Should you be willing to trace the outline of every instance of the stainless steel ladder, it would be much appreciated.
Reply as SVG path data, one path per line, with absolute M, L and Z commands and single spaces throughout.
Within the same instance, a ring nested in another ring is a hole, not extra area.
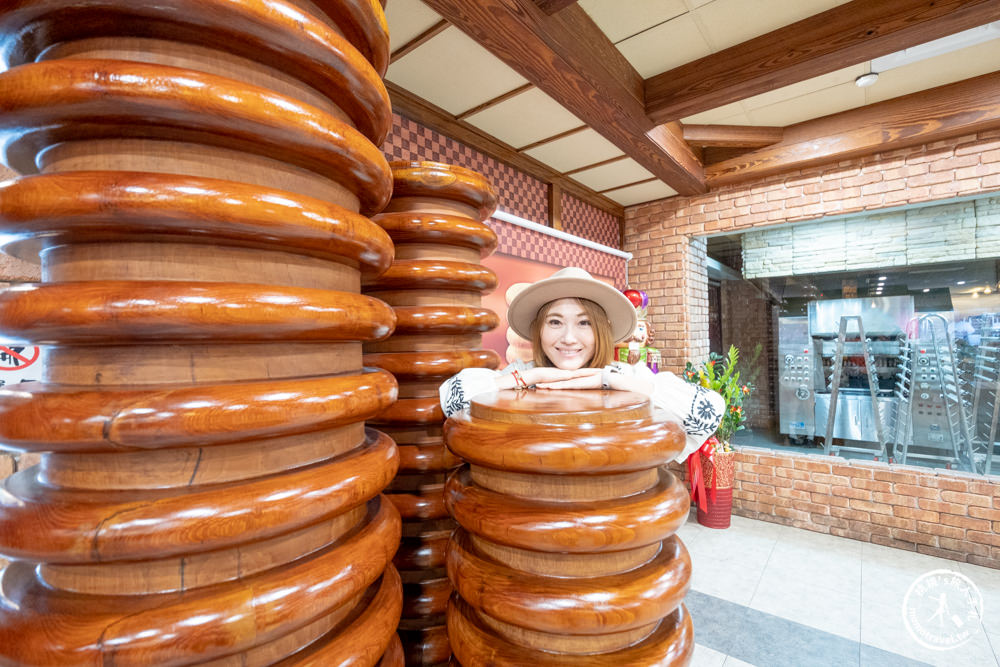
M 878 400 L 878 380 L 877 371 L 874 366 L 868 340 L 865 335 L 861 315 L 852 315 L 840 317 L 839 331 L 837 338 L 830 384 L 830 401 L 824 445 L 824 454 L 835 454 L 841 451 L 850 451 L 871 454 L 878 458 L 887 459 L 885 431 Z M 838 399 L 843 370 L 844 349 L 849 321 L 856 321 L 861 349 L 867 374 L 878 449 L 848 446 L 833 446 L 833 435 L 837 410 Z
M 899 373 L 894 389 L 894 399 L 895 407 L 891 441 L 893 445 L 891 458 L 899 463 L 906 459 L 906 445 L 912 436 L 911 432 L 912 424 L 912 397 L 914 385 L 914 362 L 913 346 L 904 333 L 899 338 Z
M 974 386 L 973 396 L 972 419 L 975 425 L 973 432 L 973 446 L 976 471 L 982 474 L 992 474 L 992 463 L 996 442 L 998 423 L 1000 416 L 1000 337 L 982 336 L 977 349 L 972 379 Z M 980 419 L 981 415 L 989 415 L 989 419 Z
M 975 470 L 973 443 L 973 430 L 966 407 L 972 407 L 963 396 L 965 389 L 956 360 L 946 318 L 933 313 L 913 319 L 907 329 L 912 330 L 917 338 L 909 341 L 909 355 L 914 358 L 913 347 L 931 348 L 937 368 L 934 381 L 940 393 L 952 448 L 952 456 L 910 452 L 909 448 L 913 445 L 912 418 L 912 394 L 908 405 L 897 405 L 897 419 L 903 418 L 908 424 L 901 434 L 901 440 L 894 443 L 894 455 L 898 463 L 906 464 L 909 457 L 952 462 L 964 466 L 969 470 Z M 911 392 L 915 390 L 915 371 L 911 357 Z

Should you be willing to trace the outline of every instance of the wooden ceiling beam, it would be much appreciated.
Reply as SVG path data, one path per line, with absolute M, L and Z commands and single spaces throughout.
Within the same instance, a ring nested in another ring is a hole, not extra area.
M 394 62 L 411 52 L 445 30 L 450 24 L 445 20 L 441 20 L 401 46 L 390 54 L 390 63 Z
M 464 121 L 457 120 L 447 112 L 388 81 L 384 81 L 394 110 L 424 125 L 546 183 L 556 184 L 565 192 L 597 208 L 620 218 L 624 215 L 624 206 L 564 176 L 557 171 L 487 134 Z
M 762 177 L 773 174 L 934 141 L 1000 127 L 1000 71 L 785 127 L 782 142 L 706 167 L 708 182 L 713 187 Z
M 784 131 L 784 127 L 764 126 L 709 125 L 684 124 L 682 130 L 682 136 L 690 145 L 705 147 L 727 147 L 760 148 L 782 141 Z
M 659 127 L 646 116 L 643 94 L 643 80 L 579 5 L 569 6 L 549 17 L 531 0 L 424 0 L 428 5 L 562 105 L 679 193 L 692 194 L 706 192 L 702 167 L 676 127 Z
M 577 0 L 534 0 L 539 9 L 547 15 L 551 15 L 571 5 L 576 3 Z
M 761 36 L 647 79 L 644 86 L 646 112 L 654 122 L 665 122 L 682 118 L 794 83 L 837 70 L 1000 19 L 1000 1 L 988 0 L 854 0 L 847 3 Z

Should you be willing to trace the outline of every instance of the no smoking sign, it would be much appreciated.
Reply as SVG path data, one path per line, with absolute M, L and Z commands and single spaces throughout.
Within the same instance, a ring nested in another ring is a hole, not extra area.
M 0 372 L 7 371 L 21 371 L 27 368 L 36 362 L 40 355 L 40 348 L 36 346 L 14 346 L 0 345 Z

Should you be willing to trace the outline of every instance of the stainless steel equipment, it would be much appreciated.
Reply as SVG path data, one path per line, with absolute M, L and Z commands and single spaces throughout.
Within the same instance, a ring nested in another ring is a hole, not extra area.
M 780 423 L 779 432 L 792 438 L 811 437 L 815 436 L 815 394 L 813 390 L 815 384 L 812 348 L 808 330 L 808 318 L 803 317 L 780 317 L 778 329 L 779 341 L 778 349 L 779 365 L 778 381 L 779 419 Z
M 779 431 L 791 437 L 825 436 L 824 445 L 829 451 L 851 450 L 869 453 L 876 457 L 888 458 L 886 446 L 893 438 L 896 417 L 894 390 L 901 370 L 900 361 L 906 347 L 904 330 L 914 311 L 912 296 L 815 301 L 808 304 L 808 317 L 779 317 Z M 833 446 L 833 439 L 852 442 Z

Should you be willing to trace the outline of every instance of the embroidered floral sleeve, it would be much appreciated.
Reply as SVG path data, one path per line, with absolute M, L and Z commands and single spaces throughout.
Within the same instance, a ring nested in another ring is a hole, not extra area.
M 463 370 L 443 383 L 439 390 L 439 396 L 442 409 L 446 418 L 469 407 L 471 399 L 478 395 L 488 393 L 496 390 L 496 378 L 509 373 L 516 369 L 522 372 L 534 364 L 512 363 L 500 371 L 483 368 L 469 368 Z
M 657 408 L 667 413 L 667 417 L 681 424 L 687 436 L 684 450 L 678 455 L 677 460 L 684 460 L 692 452 L 696 450 L 715 432 L 722 420 L 725 408 L 725 401 L 717 392 L 689 383 L 668 372 L 661 372 L 654 375 L 654 390 L 652 398 Z M 636 373 L 642 373 L 640 368 Z

